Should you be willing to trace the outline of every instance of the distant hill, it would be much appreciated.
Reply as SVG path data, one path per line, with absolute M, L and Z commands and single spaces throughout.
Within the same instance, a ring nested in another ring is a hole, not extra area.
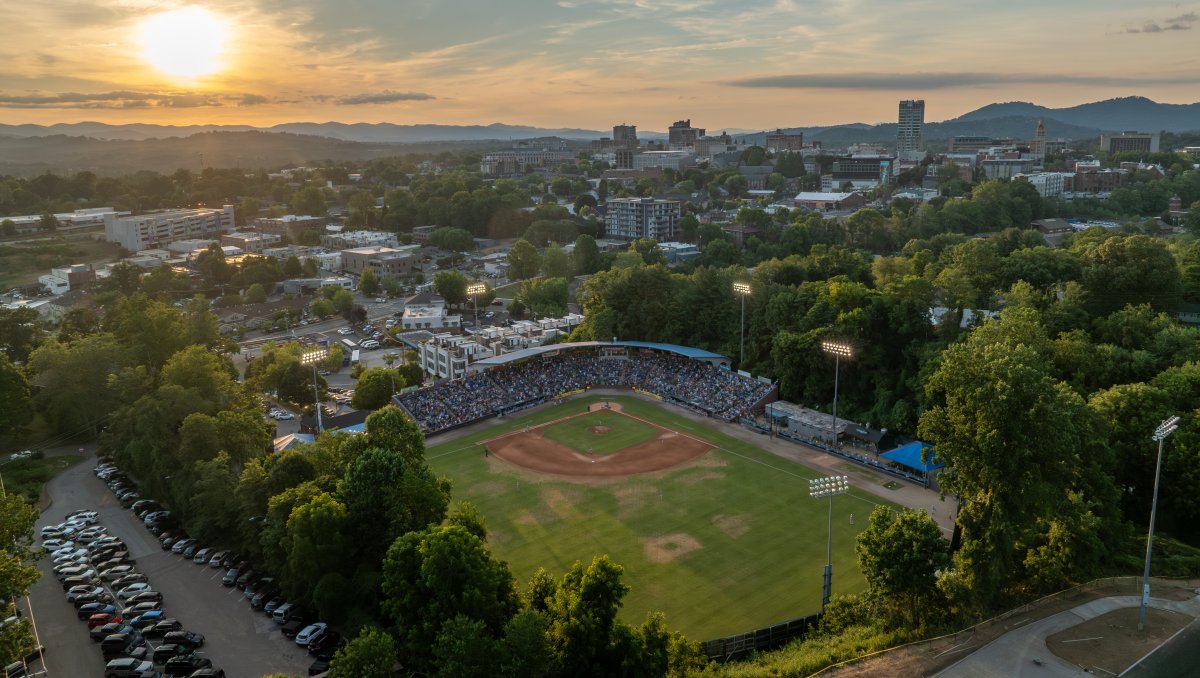
M 1184 104 L 1167 104 L 1155 102 L 1147 98 L 1134 96 L 1107 100 L 1063 108 L 1049 108 L 1025 102 L 1015 102 L 990 104 L 947 122 L 952 123 L 972 121 L 981 121 L 1015 117 L 1053 119 L 1068 125 L 1110 131 L 1132 130 L 1146 132 L 1180 132 L 1200 130 L 1200 103 Z
M 926 141 L 945 141 L 955 136 L 976 135 L 998 138 L 1032 139 L 1038 116 L 1014 116 L 965 120 L 961 118 L 951 121 L 926 124 L 924 130 Z M 895 144 L 897 125 L 889 123 L 876 125 L 856 123 L 849 125 L 808 128 L 790 128 L 790 132 L 803 132 L 807 141 L 821 141 L 823 145 L 831 147 L 843 146 L 854 143 L 872 143 Z M 1048 138 L 1053 139 L 1061 138 L 1070 140 L 1094 137 L 1101 133 L 1100 129 L 1069 124 L 1047 117 L 1044 121 Z M 758 133 L 737 137 L 746 140 L 747 144 L 765 144 L 765 134 Z
M 238 125 L 204 125 L 182 126 L 143 124 L 112 125 L 96 122 L 47 125 L 0 125 L 0 135 L 20 137 L 41 137 L 57 135 L 79 136 L 105 140 L 133 140 L 181 138 L 207 132 L 240 132 L 255 131 L 297 134 L 368 143 L 414 143 L 452 141 L 485 141 L 556 137 L 575 140 L 589 140 L 611 135 L 611 131 L 599 131 L 580 129 L 550 129 L 527 126 L 499 124 L 466 126 L 427 124 L 419 125 L 399 125 L 388 123 L 344 123 L 334 122 L 318 123 L 306 122 L 286 123 L 267 128 Z M 651 139 L 663 135 L 650 132 L 644 135 Z
M 326 159 L 338 161 L 371 159 L 415 152 L 437 153 L 446 150 L 487 150 L 507 146 L 508 141 L 430 142 L 419 144 L 365 143 L 315 136 L 255 131 L 209 132 L 189 136 L 138 140 L 110 140 L 64 135 L 22 137 L 0 135 L 0 174 L 30 176 L 49 171 L 64 174 L 87 170 L 100 175 L 117 175 L 147 170 L 169 173 L 181 167 L 197 171 L 203 167 L 273 168 L 290 164 L 305 164 Z

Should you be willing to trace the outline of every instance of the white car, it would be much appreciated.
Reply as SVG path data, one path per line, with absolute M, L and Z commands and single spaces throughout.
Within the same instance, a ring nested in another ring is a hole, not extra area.
M 28 450 L 12 453 L 10 456 L 10 461 L 16 461 L 22 459 L 29 459 L 32 455 L 32 451 Z
M 44 540 L 42 546 L 49 551 L 54 552 L 61 548 L 68 546 L 74 546 L 74 542 L 60 538 L 55 537 Z
M 94 524 L 98 518 L 98 513 L 93 510 L 88 510 L 78 510 L 69 514 L 65 518 L 66 520 L 72 522 L 86 522 L 90 524 Z
M 347 328 L 341 328 L 337 330 L 337 333 L 344 336 L 352 334 L 353 332 L 351 329 Z
M 387 299 L 383 297 L 378 297 L 374 299 L 376 303 L 386 303 Z
M 151 590 L 151 586 L 145 582 L 131 584 L 117 592 L 117 598 L 121 600 L 127 599 L 139 593 Z
M 284 411 L 279 413 L 275 418 L 278 420 L 291 420 L 295 418 L 295 417 L 292 413 Z
M 85 585 L 81 585 L 70 588 L 67 593 L 67 600 L 72 603 L 78 598 L 82 596 L 98 596 L 105 593 L 105 589 L 101 586 Z
M 310 642 L 322 635 L 328 626 L 322 622 L 318 622 L 309 625 L 300 631 L 295 638 L 295 643 L 300 646 L 304 647 L 308 646 Z
M 73 542 L 67 542 L 64 545 L 52 551 L 50 555 L 54 558 L 66 554 L 73 552 L 76 548 Z
M 65 553 L 61 553 L 53 558 L 53 564 L 57 565 L 69 562 L 80 562 L 86 559 L 89 553 L 87 549 L 83 548 L 75 548 Z

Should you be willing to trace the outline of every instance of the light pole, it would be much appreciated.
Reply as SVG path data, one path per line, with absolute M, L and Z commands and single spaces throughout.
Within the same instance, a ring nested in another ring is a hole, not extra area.
M 740 345 L 739 358 L 739 369 L 741 369 L 744 363 L 744 332 L 745 310 L 745 300 L 752 292 L 752 288 L 750 284 L 746 282 L 733 282 L 733 292 L 741 297 L 741 316 L 739 340 Z
M 832 410 L 833 420 L 831 432 L 833 444 L 836 446 L 838 441 L 837 426 L 837 414 L 838 392 L 840 373 L 840 358 L 845 357 L 850 359 L 853 355 L 853 349 L 849 343 L 831 340 L 821 340 L 821 348 L 825 353 L 834 355 L 835 359 L 835 385 Z
M 1149 582 L 1151 557 L 1156 516 L 1158 492 L 1159 488 L 1164 444 L 1165 439 L 1171 435 L 1177 428 L 1180 420 L 1179 416 L 1172 416 L 1159 425 L 1152 437 L 1158 444 L 1151 513 L 1147 539 L 1143 579 L 1142 581 L 1143 587 L 1138 620 L 1138 630 L 1142 631 L 1144 627 L 1146 611 L 1150 595 L 1150 586 Z
M 477 299 L 478 295 L 487 292 L 487 284 L 480 282 L 468 284 L 466 291 L 473 299 L 475 332 L 478 332 L 478 310 Z
M 319 396 L 319 389 L 317 377 L 317 364 L 323 360 L 328 356 L 328 350 L 323 348 L 305 352 L 301 357 L 301 364 L 311 364 L 313 371 L 314 399 L 318 434 L 322 431 L 323 427 L 321 409 L 321 402 Z
M 832 500 L 834 496 L 845 494 L 849 489 L 848 476 L 830 476 L 809 480 L 811 498 L 818 499 L 828 499 L 827 561 L 823 571 L 822 612 L 831 598 L 832 578 L 831 545 L 832 539 Z

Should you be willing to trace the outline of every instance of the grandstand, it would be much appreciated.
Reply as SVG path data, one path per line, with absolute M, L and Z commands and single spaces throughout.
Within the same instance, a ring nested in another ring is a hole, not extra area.
M 394 397 L 396 403 L 418 422 L 427 436 L 494 416 L 507 414 L 592 388 L 629 388 L 725 421 L 732 421 L 774 399 L 776 392 L 774 385 L 728 370 L 726 357 L 689 347 L 641 342 L 582 342 L 539 347 L 482 360 L 472 366 L 476 371 L 462 379 L 447 381 Z

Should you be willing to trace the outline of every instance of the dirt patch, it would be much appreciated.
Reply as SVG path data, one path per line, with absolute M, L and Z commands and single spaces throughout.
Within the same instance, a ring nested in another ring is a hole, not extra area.
M 611 491 L 617 502 L 617 517 L 621 519 L 628 518 L 642 509 L 653 499 L 659 495 L 658 490 L 652 486 L 640 484 L 631 485 L 623 484 L 613 486 Z
M 699 467 L 721 468 L 728 465 L 727 461 L 714 454 L 707 454 L 695 461 L 694 466 Z
M 497 495 L 505 493 L 512 488 L 511 483 L 505 483 L 494 480 L 489 480 L 473 485 L 466 492 L 477 495 Z
M 724 533 L 731 538 L 736 539 L 750 530 L 750 515 L 746 514 L 739 514 L 737 515 L 719 515 L 714 517 L 713 524 Z
M 1047 647 L 1057 656 L 1095 674 L 1118 675 L 1192 621 L 1191 617 L 1180 613 L 1152 608 L 1147 609 L 1145 631 L 1137 631 L 1138 607 L 1118 609 L 1094 618 L 1050 636 L 1046 640 Z
M 658 537 L 646 538 L 641 539 L 644 549 L 646 558 L 650 561 L 656 563 L 666 563 L 671 562 L 689 553 L 701 549 L 701 545 L 694 537 L 685 533 L 677 533 Z
M 603 435 L 607 433 L 611 430 L 608 426 L 598 425 L 591 428 L 591 433 L 595 435 Z
M 519 467 L 557 476 L 586 478 L 615 477 L 653 473 L 676 467 L 699 458 L 712 447 L 706 442 L 655 426 L 664 434 L 673 434 L 667 439 L 654 439 L 601 456 L 585 455 L 540 435 L 541 428 L 502 436 L 484 443 L 490 456 Z M 620 411 L 613 403 L 613 411 Z
M 725 478 L 724 473 L 712 472 L 701 472 L 697 473 L 692 473 L 682 477 L 679 480 L 681 484 L 689 486 L 694 486 L 709 480 L 720 480 Z
M 513 518 L 513 522 L 520 525 L 539 525 L 539 520 L 529 511 L 523 511 Z

